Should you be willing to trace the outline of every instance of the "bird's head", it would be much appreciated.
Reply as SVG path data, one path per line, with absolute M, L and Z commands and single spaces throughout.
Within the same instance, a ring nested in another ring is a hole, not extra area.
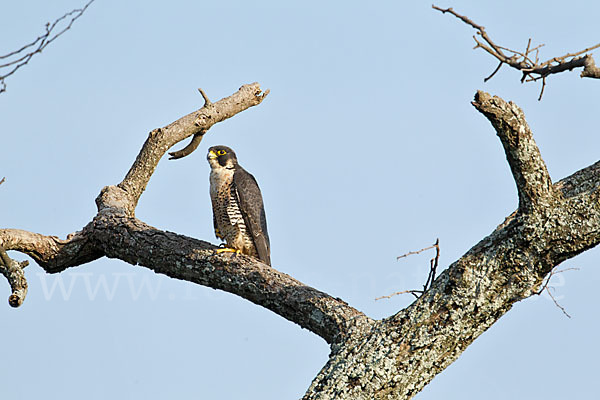
M 207 155 L 207 159 L 212 169 L 213 168 L 233 168 L 237 163 L 237 158 L 235 152 L 230 148 L 226 146 L 221 145 L 217 146 L 210 147 Z

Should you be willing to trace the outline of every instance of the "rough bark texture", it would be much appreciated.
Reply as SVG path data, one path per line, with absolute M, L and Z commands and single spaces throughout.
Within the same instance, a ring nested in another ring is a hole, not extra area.
M 330 359 L 311 384 L 303 399 L 408 399 L 415 395 L 434 377 L 454 361 L 468 345 L 512 307 L 514 303 L 535 293 L 545 277 L 556 265 L 598 244 L 600 240 L 600 161 L 553 185 L 522 111 L 514 104 L 481 92 L 476 94 L 473 106 L 490 120 L 502 143 L 519 192 L 519 209 L 441 274 L 424 294 L 407 308 L 386 319 L 375 321 L 338 299 L 310 287 L 250 257 L 228 253 L 216 254 L 216 246 L 207 242 L 156 229 L 135 218 L 135 207 L 159 160 L 172 144 L 196 134 L 191 152 L 211 125 L 261 102 L 264 96 L 257 84 L 243 86 L 239 92 L 214 104 L 209 102 L 201 109 L 163 128 L 152 131 L 130 171 L 120 185 L 104 187 L 96 200 L 99 212 L 88 225 L 65 240 L 14 229 L 0 229 L 0 247 L 28 254 L 49 273 L 57 272 L 106 256 L 149 268 L 156 272 L 236 294 L 269 309 L 324 338 L 331 346 Z
M 600 208 L 598 187 L 600 183 L 600 162 L 589 167 L 552 186 L 546 169 L 522 112 L 516 105 L 478 91 L 473 105 L 491 121 L 501 139 L 519 191 L 520 208 L 492 233 L 477 244 L 438 277 L 430 290 L 404 310 L 350 336 L 347 342 L 334 347 L 330 360 L 314 381 L 304 399 L 407 399 L 413 397 L 436 375 L 457 359 L 467 346 L 511 308 L 514 303 L 530 296 L 538 289 L 543 279 L 556 265 L 598 244 L 600 237 Z
M 27 294 L 28 286 L 24 273 L 24 268 L 28 265 L 28 261 L 19 262 L 11 259 L 7 254 L 4 248 L 0 245 L 0 271 L 8 281 L 11 287 L 12 293 L 9 298 L 9 304 L 13 307 L 19 307 L 23 302 Z
M 344 302 L 303 284 L 295 279 L 248 256 L 229 253 L 215 253 L 218 247 L 203 241 L 156 229 L 134 218 L 124 216 L 102 215 L 94 218 L 92 239 L 96 247 L 101 249 L 107 257 L 121 259 L 133 265 L 140 265 L 171 277 L 196 283 L 236 294 L 255 303 L 263 306 L 324 338 L 329 343 L 341 340 L 352 326 L 370 322 L 371 320 Z

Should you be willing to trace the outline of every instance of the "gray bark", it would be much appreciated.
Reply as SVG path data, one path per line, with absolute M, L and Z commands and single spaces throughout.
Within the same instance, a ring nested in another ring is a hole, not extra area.
M 99 212 L 88 225 L 65 240 L 14 229 L 0 229 L 0 247 L 28 254 L 49 273 L 55 273 L 104 257 L 117 258 L 133 265 L 140 265 L 166 275 L 234 293 L 270 310 L 324 338 L 331 346 L 330 359 L 311 384 L 303 399 L 408 399 L 415 395 L 434 377 L 454 361 L 468 345 L 512 307 L 514 303 L 530 296 L 538 290 L 544 278 L 556 265 L 598 244 L 600 237 L 600 161 L 553 185 L 522 111 L 516 105 L 482 92 L 477 93 L 473 104 L 493 125 L 503 145 L 519 194 L 519 209 L 441 274 L 427 291 L 410 306 L 383 320 L 373 320 L 341 300 L 312 288 L 250 257 L 228 253 L 217 254 L 215 244 L 156 229 L 135 218 L 135 207 L 159 160 L 172 145 L 188 137 L 195 136 L 192 152 L 204 133 L 214 124 L 261 102 L 264 97 L 257 84 L 243 86 L 239 92 L 214 104 L 208 102 L 203 108 L 163 128 L 152 131 L 128 174 L 119 185 L 105 187 L 96 200 Z

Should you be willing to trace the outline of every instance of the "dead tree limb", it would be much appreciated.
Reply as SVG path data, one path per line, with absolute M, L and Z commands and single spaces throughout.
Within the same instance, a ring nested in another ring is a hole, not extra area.
M 28 261 L 19 262 L 10 258 L 7 254 L 4 248 L 0 245 L 0 271 L 9 282 L 12 292 L 8 300 L 9 304 L 13 307 L 19 307 L 23 302 L 27 293 L 28 287 L 24 272 L 24 268 L 28 265 Z
M 169 152 L 169 159 L 172 160 L 182 158 L 187 156 L 197 149 L 206 131 L 203 130 L 198 132 L 193 135 L 192 139 L 188 145 L 184 148 L 178 151 L 173 152 Z M 212 106 L 212 103 L 209 99 L 206 93 L 200 88 L 198 88 L 199 93 L 201 94 L 204 100 L 204 104 L 203 108 L 208 108 Z M 268 96 L 268 90 L 264 93 Z
M 195 134 L 208 131 L 211 126 L 262 102 L 269 91 L 262 92 L 258 83 L 241 86 L 236 93 L 215 103 L 206 102 L 202 108 L 183 117 L 164 127 L 151 131 L 135 161 L 122 182 L 117 185 L 104 187 L 96 200 L 98 213 L 91 222 L 81 230 L 64 239 L 13 229 L 0 229 L 0 245 L 6 249 L 20 251 L 32 257 L 46 272 L 55 273 L 89 262 L 101 257 L 118 258 L 131 264 L 143 266 L 174 278 L 186 280 L 233 293 L 263 306 L 317 334 L 330 343 L 340 341 L 354 325 L 368 324 L 370 319 L 341 300 L 309 287 L 294 279 L 249 257 L 233 254 L 215 254 L 216 245 L 156 229 L 135 218 L 135 207 L 160 159 L 171 146 Z
M 408 256 L 413 255 L 419 254 L 427 250 L 433 249 L 434 247 L 435 249 L 438 244 L 437 242 L 436 244 L 429 246 L 426 247 L 416 251 L 410 251 L 397 257 L 397 260 L 408 257 Z
M 539 50 L 543 44 L 531 48 L 531 37 L 528 41 L 525 51 L 521 52 L 497 45 L 488 35 L 484 27 L 476 23 L 467 17 L 456 12 L 451 8 L 444 9 L 432 4 L 432 8 L 443 13 L 450 13 L 468 25 L 477 30 L 477 34 L 473 38 L 476 44 L 474 48 L 481 48 L 498 60 L 499 64 L 493 72 L 484 81 L 491 79 L 498 71 L 503 64 L 507 65 L 522 72 L 521 82 L 542 81 L 539 99 L 541 100 L 546 84 L 546 78 L 550 75 L 572 70 L 576 68 L 584 68 L 579 77 L 600 78 L 600 68 L 596 67 L 595 62 L 591 54 L 585 54 L 599 47 L 600 43 L 580 51 L 566 54 L 562 56 L 554 57 L 543 62 L 539 62 Z M 479 40 L 477 36 L 481 37 L 483 41 Z
M 167 150 L 177 143 L 191 136 L 198 134 L 204 134 L 213 125 L 229 118 L 253 106 L 260 104 L 270 91 L 262 92 L 258 83 L 241 86 L 238 92 L 215 103 L 207 103 L 201 108 L 164 127 L 151 131 L 137 158 L 122 182 L 117 185 L 117 189 L 123 190 L 127 195 L 127 202 L 113 205 L 108 197 L 103 200 L 97 199 L 98 207 L 115 206 L 124 210 L 132 217 L 138 201 L 158 163 Z
M 0 244 L 0 271 L 5 277 L 9 283 L 12 292 L 8 300 L 9 304 L 13 307 L 19 307 L 25 299 L 28 287 L 24 272 L 24 268 L 28 265 L 29 261 L 24 261 L 20 262 L 12 259 L 7 254 L 5 249 Z M 0 181 L 0 186 L 5 180 L 4 176 Z
M 600 161 L 553 185 L 522 112 L 515 104 L 482 92 L 476 93 L 473 106 L 490 120 L 502 143 L 519 193 L 519 210 L 440 274 L 414 303 L 389 318 L 372 320 L 343 301 L 312 288 L 250 257 L 229 253 L 216 254 L 214 244 L 154 228 L 135 218 L 134 210 L 159 160 L 172 145 L 262 101 L 265 97 L 257 84 L 243 86 L 236 94 L 186 116 L 165 127 L 152 131 L 129 172 L 119 185 L 105 187 L 97 198 L 98 214 L 84 228 L 63 240 L 14 229 L 0 229 L 0 247 L 28 254 L 48 272 L 58 272 L 105 256 L 148 268 L 158 273 L 234 293 L 276 313 L 324 338 L 331 346 L 330 358 L 306 392 L 304 399 L 409 399 L 449 365 L 477 338 L 516 303 L 536 293 L 544 283 L 544 278 L 561 262 L 597 245 L 600 241 Z
M 313 382 L 304 399 L 409 399 L 417 393 L 437 374 L 444 370 L 482 333 L 486 330 L 517 302 L 535 294 L 554 266 L 600 243 L 600 161 L 553 185 L 551 191 L 548 187 L 537 190 L 534 186 L 548 182 L 542 158 L 529 156 L 539 153 L 520 110 L 516 105 L 479 91 L 472 105 L 490 120 L 502 142 L 522 200 L 520 209 L 498 228 L 440 274 L 429 290 L 408 307 L 360 332 L 350 335 L 343 345 L 333 347 L 329 361 Z M 530 172 L 538 175 L 529 177 Z
M 521 109 L 514 103 L 507 103 L 498 97 L 490 98 L 486 97 L 486 101 L 481 101 L 481 96 L 486 96 L 482 92 L 477 95 L 473 105 L 491 121 L 504 148 L 507 159 L 517 186 L 519 198 L 519 212 L 530 213 L 535 209 L 542 207 L 549 207 L 554 200 L 555 195 L 550 176 Z

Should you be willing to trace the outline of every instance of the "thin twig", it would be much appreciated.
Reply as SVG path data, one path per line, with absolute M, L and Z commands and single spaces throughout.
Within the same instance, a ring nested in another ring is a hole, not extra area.
M 17 58 L 8 61 L 0 66 L 0 72 L 4 68 L 12 67 L 9 71 L 0 73 L 0 93 L 6 92 L 6 86 L 5 79 L 13 74 L 22 67 L 27 64 L 35 54 L 41 53 L 47 46 L 71 28 L 73 24 L 87 9 L 95 0 L 91 0 L 82 8 L 73 10 L 66 13 L 52 23 L 45 24 L 45 32 L 33 41 L 23 46 L 19 49 L 0 56 L 0 59 L 10 59 L 12 56 Z M 71 16 L 71 18 L 66 27 L 57 33 L 53 34 L 53 32 L 60 23 Z M 28 53 L 24 51 L 29 50 Z
M 551 288 L 547 286 L 546 290 L 549 295 L 553 301 L 556 306 L 569 318 L 571 318 L 571 316 L 566 312 L 565 308 L 560 305 L 554 297 L 549 289 Z
M 375 298 L 375 300 L 388 299 L 401 294 L 405 294 L 409 293 L 418 298 L 417 292 L 418 293 L 422 294 L 424 292 L 420 290 L 406 290 L 404 291 L 396 292 L 392 294 Z
M 0 180 L 0 184 L 4 183 L 5 181 L 5 177 L 4 177 Z
M 375 299 L 378 300 L 386 298 L 390 298 L 397 295 L 409 293 L 418 298 L 428 290 L 432 286 L 434 279 L 435 281 L 436 270 L 438 266 L 440 253 L 439 237 L 434 244 L 425 248 L 421 249 L 417 251 L 412 251 L 405 254 L 397 257 L 398 259 L 412 255 L 418 254 L 424 251 L 429 249 L 436 248 L 436 253 L 435 257 L 430 260 L 430 268 L 427 280 L 423 287 L 423 290 L 407 290 L 394 293 L 386 296 L 382 296 Z
M 213 104 L 212 103 L 209 99 L 207 95 L 202 88 L 198 88 L 198 90 L 203 98 L 205 102 L 204 105 L 204 107 L 208 107 Z
M 189 155 L 196 150 L 203 138 L 203 136 L 208 130 L 203 130 L 193 135 L 192 139 L 188 145 L 182 149 L 174 152 L 169 152 L 169 160 L 173 160 L 178 159 L 185 157 Z M 198 88 L 199 93 L 200 93 L 204 100 L 203 108 L 211 107 L 213 103 L 210 100 L 207 95 L 202 88 Z
M 560 57 L 555 57 L 540 64 L 542 67 L 550 64 L 554 62 L 560 63 L 559 64 L 567 58 L 574 58 L 582 54 L 586 53 L 599 47 L 600 47 L 600 43 L 575 53 L 569 53 Z
M 579 268 L 572 267 L 559 270 L 553 270 L 548 274 L 543 283 L 540 289 L 534 294 L 541 295 L 545 291 L 547 292 L 555 304 L 567 317 L 571 318 L 571 316 L 566 312 L 565 308 L 561 306 L 552 294 L 550 289 L 556 290 L 555 288 L 549 285 L 551 278 L 555 275 L 566 271 L 575 270 L 579 270 Z
M 424 286 L 424 292 L 428 290 L 431 286 L 432 285 L 435 278 L 436 272 L 438 265 L 440 253 L 439 238 L 438 238 L 433 246 L 434 247 L 436 248 L 436 256 L 432 259 L 430 261 L 430 271 L 426 282 Z
M 196 150 L 203 138 L 203 136 L 208 130 L 203 130 L 193 135 L 192 139 L 188 145 L 182 149 L 174 152 L 169 152 L 169 160 L 173 160 L 182 158 L 187 156 Z
M 417 251 L 411 251 L 407 253 L 397 257 L 397 260 L 408 256 L 418 254 L 422 252 L 433 248 L 437 246 L 435 244 L 422 249 L 421 249 Z
M 545 75 L 542 79 L 542 84 L 540 94 L 538 98 L 538 101 L 540 101 L 543 95 L 546 84 L 546 79 Z
M 565 272 L 568 271 L 578 271 L 581 269 L 579 268 L 574 267 L 571 267 L 567 268 L 555 271 L 554 274 L 555 275 L 559 273 Z
M 525 56 L 527 56 L 529 54 L 530 50 L 529 50 L 530 48 L 532 39 L 530 37 L 528 40 L 527 48 L 526 46 Z
M 484 78 L 484 82 L 487 82 L 489 80 L 499 71 L 501 67 L 504 64 L 501 60 L 498 65 L 494 71 L 488 77 Z
M 545 280 L 540 289 L 534 294 L 541 295 L 548 285 L 548 284 L 550 280 L 554 275 L 568 271 L 580 270 L 578 269 L 580 268 L 573 267 L 569 267 L 571 268 L 567 268 L 559 270 L 553 270 L 549 273 L 545 279 Z

